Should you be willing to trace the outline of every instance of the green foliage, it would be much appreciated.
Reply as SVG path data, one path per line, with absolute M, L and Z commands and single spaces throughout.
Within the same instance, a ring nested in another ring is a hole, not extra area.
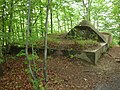
M 35 53 L 36 54 L 31 55 L 33 54 L 29 54 L 28 56 L 28 60 L 38 60 L 39 58 L 37 54 Z M 26 56 L 25 50 L 22 50 L 16 55 L 17 57 L 22 56 Z
M 111 46 L 118 45 L 119 45 L 119 40 L 117 39 L 113 39 L 112 42 Z
M 58 44 L 62 41 L 59 37 L 60 34 L 61 36 L 61 33 L 57 34 L 59 33 L 55 33 L 53 34 L 49 34 L 48 36 L 48 40 L 47 38 L 48 43 L 54 43 Z M 44 45 L 44 38 L 43 37 L 38 41 L 40 43 L 38 44 Z
M 39 80 L 32 80 L 32 82 L 34 90 L 39 90 L 39 86 L 38 88 L 39 84 Z
M 42 79 L 35 79 L 37 80 L 32 80 L 32 82 L 34 90 L 45 90 L 44 85 L 43 87 Z
M 28 56 L 28 60 L 32 61 L 33 59 L 33 57 L 30 53 Z
M 82 47 L 86 45 L 98 45 L 98 42 L 97 41 L 89 40 L 75 40 L 75 43 L 78 45 Z
M 28 60 L 38 60 L 39 58 L 37 54 L 31 55 L 33 54 L 29 54 L 28 56 Z
M 11 6 L 12 2 L 8 0 L 2 0 L 0 3 L 0 18 L 0 29 L 1 27 L 0 36 L 0 37 L 2 41 L 4 37 L 4 42 L 15 43 L 21 45 L 25 45 L 26 37 L 26 24 L 27 14 L 25 13 L 28 13 L 27 8 L 29 7 L 26 5 L 28 0 L 20 1 L 19 0 L 14 2 L 13 7 Z M 52 5 L 50 7 L 53 14 L 52 18 L 53 22 L 54 32 L 63 32 L 68 31 L 72 28 L 82 20 L 85 13 L 84 12 L 85 8 L 83 4 L 82 0 L 67 0 L 63 1 L 59 0 L 53 0 L 55 1 L 51 1 L 50 5 Z M 91 21 L 98 29 L 107 31 L 111 32 L 115 35 L 119 36 L 119 34 L 117 34 L 113 31 L 119 32 L 119 26 L 120 20 L 119 16 L 120 10 L 119 6 L 120 6 L 119 0 L 110 0 L 106 1 L 102 0 L 93 0 L 89 9 L 90 11 L 90 15 Z M 45 21 L 46 13 L 45 13 L 47 2 L 43 0 L 38 1 L 34 0 L 32 0 L 31 3 L 31 15 L 32 19 L 30 25 L 31 32 L 29 32 L 29 42 L 30 44 L 36 42 L 36 40 L 37 40 L 44 35 L 45 29 Z M 49 31 L 50 33 L 51 26 L 49 23 L 48 26 Z M 10 18 L 11 14 L 15 15 L 13 16 L 15 17 Z M 11 32 L 9 32 L 9 28 L 7 27 L 11 27 Z M 55 42 L 57 41 L 55 40 L 54 40 Z
M 25 69 L 26 74 L 29 74 L 29 69 Z
M 25 50 L 21 50 L 16 56 L 18 57 L 19 56 L 26 56 Z
M 29 77 L 32 83 L 33 87 L 34 90 L 45 90 L 44 86 L 43 85 L 43 81 L 42 83 L 43 79 L 44 78 L 39 79 L 35 79 L 35 80 L 30 77 Z M 30 72 L 28 68 L 26 69 L 25 70 L 26 74 L 28 74 L 28 76 Z
M 45 90 L 45 87 L 43 86 L 43 82 L 41 81 L 45 80 L 43 78 L 39 79 L 32 79 L 30 75 L 29 77 L 31 82 L 32 82 L 33 88 L 35 90 Z M 25 70 L 26 74 L 28 74 L 29 76 L 30 72 L 28 68 L 26 69 Z
M 33 56 L 32 54 L 33 60 L 38 60 L 39 58 L 39 56 L 35 53 Z
M 59 43 L 60 41 L 60 39 L 54 38 L 48 38 L 48 42 Z
M 4 61 L 1 57 L 0 60 L 0 64 L 4 62 Z
M 73 54 L 70 54 L 70 57 L 71 59 L 75 57 L 74 56 Z

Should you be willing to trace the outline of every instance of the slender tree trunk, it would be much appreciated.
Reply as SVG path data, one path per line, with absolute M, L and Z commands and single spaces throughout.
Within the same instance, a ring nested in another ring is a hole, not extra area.
M 51 33 L 53 33 L 53 18 L 52 5 L 52 0 L 51 1 L 50 9 L 50 13 L 51 25 Z
M 36 29 L 37 39 L 39 36 L 38 26 L 36 22 L 35 26 L 36 24 Z
M 43 27 L 44 25 L 43 20 L 44 22 L 43 17 L 43 10 L 42 5 L 40 5 L 40 20 L 41 28 L 40 26 L 41 30 L 41 36 L 44 36 L 44 31 L 43 33 L 44 28 Z M 40 0 L 40 4 L 42 3 L 41 0 Z
M 85 12 L 84 10 L 85 14 L 84 12 L 85 16 L 84 14 L 86 20 L 89 21 L 90 21 L 90 9 L 92 1 L 93 0 L 87 0 L 87 2 L 86 4 L 84 0 L 82 0 L 84 8 L 85 8 Z
M 58 32 L 61 30 L 59 17 L 58 12 L 57 10 L 57 15 L 58 27 Z
M 5 23 L 5 12 L 6 4 L 5 0 L 3 2 L 2 15 L 2 33 L 3 35 L 7 32 L 5 32 L 5 26 L 6 28 Z M 2 36 L 2 54 L 5 60 L 6 60 L 6 51 L 4 47 L 6 42 L 5 43 L 5 38 L 7 37 Z
M 67 27 L 68 25 L 67 30 L 68 32 L 69 30 L 69 21 L 67 19 Z
M 99 19 L 98 21 L 99 17 L 97 15 L 97 30 L 99 26 Z
M 44 46 L 45 44 L 44 57 L 44 72 L 43 70 L 45 81 L 48 81 L 47 70 L 47 40 L 48 36 L 47 38 L 48 30 L 48 18 L 49 12 L 50 0 L 48 0 L 48 3 L 46 12 L 46 16 L 45 29 L 45 41 Z
M 91 21 L 90 16 L 91 16 L 90 13 L 92 0 L 88 0 L 88 4 L 87 13 L 87 18 L 90 22 Z
M 28 65 L 30 73 L 33 79 L 36 79 L 34 75 L 31 67 L 31 63 L 29 59 L 28 58 L 28 39 L 30 28 L 30 11 L 31 13 L 30 8 L 31 4 L 31 0 L 29 0 L 28 3 L 29 7 L 28 8 L 28 19 L 27 24 L 26 37 L 26 58 L 28 62 Z
M 23 39 L 25 39 L 25 31 L 24 33 L 25 27 L 25 19 L 24 17 L 22 22 L 23 30 L 23 34 L 22 32 L 23 36 Z M 22 13 L 23 14 L 24 14 L 23 10 Z
M 67 32 L 66 23 L 66 18 L 65 20 L 66 14 L 65 7 L 64 9 L 64 15 L 65 13 L 64 22 L 64 28 L 65 32 Z
M 64 18 L 64 29 L 66 33 L 67 31 L 66 26 L 66 22 Z
M 14 3 L 13 5 L 13 0 L 11 0 L 11 5 L 10 10 L 10 14 L 9 27 L 9 34 L 12 30 L 12 24 L 13 12 L 13 7 Z
M 4 0 L 3 4 L 2 15 L 2 31 L 3 35 L 5 32 L 5 17 L 4 12 L 5 14 L 5 9 L 6 5 L 5 7 L 6 3 L 5 0 Z M 4 36 L 3 37 L 3 47 L 4 45 Z
M 24 42 L 24 33 L 23 28 L 22 19 L 20 15 L 20 27 L 22 35 L 22 36 Z
M 72 18 L 70 16 L 70 21 L 71 29 L 73 25 L 72 21 Z
M 49 11 L 51 11 L 50 15 L 51 21 L 51 33 L 53 33 L 53 22 L 52 15 L 53 17 L 52 12 L 52 10 Z
M 7 48 L 7 49 L 9 53 L 10 45 L 9 43 L 10 43 L 12 39 L 11 36 L 13 33 L 12 21 L 13 17 L 13 9 L 14 3 L 13 5 L 13 0 L 11 0 L 10 3 L 10 12 L 9 25 L 9 30 L 8 34 L 9 32 L 8 39 L 10 40 L 7 40 L 7 46 L 6 44 Z
M 34 56 L 34 47 L 32 43 L 32 56 Z M 33 64 L 36 65 L 34 58 L 33 59 Z
M 34 56 L 35 55 L 34 52 L 34 45 L 32 43 L 32 56 L 33 60 L 32 58 L 32 63 L 34 67 L 33 72 L 33 76 L 34 74 L 35 79 L 39 79 L 38 78 L 36 70 L 37 66 L 36 68 L 36 64 Z

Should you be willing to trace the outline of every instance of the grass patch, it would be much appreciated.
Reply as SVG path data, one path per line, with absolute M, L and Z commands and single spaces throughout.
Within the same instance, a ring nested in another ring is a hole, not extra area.
M 48 48 L 53 49 L 71 49 L 76 50 L 87 49 L 91 49 L 95 48 L 99 46 L 99 43 L 97 41 L 91 40 L 83 40 L 73 39 L 69 39 L 65 38 L 66 34 L 50 34 L 52 35 L 48 35 Z M 37 44 L 37 46 L 41 47 L 39 48 L 44 48 L 44 38 L 43 38 L 39 40 Z
M 89 45 L 95 46 L 93 45 L 98 45 L 98 42 L 97 41 L 89 40 L 75 40 L 75 44 L 77 44 L 83 47 L 87 45 L 88 47 L 88 45 L 91 46 Z

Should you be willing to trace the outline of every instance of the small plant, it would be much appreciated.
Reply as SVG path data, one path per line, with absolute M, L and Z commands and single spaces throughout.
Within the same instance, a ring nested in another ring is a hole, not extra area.
M 73 56 L 71 53 L 70 58 L 74 58 L 74 54 Z
M 75 40 L 75 44 L 82 46 L 82 47 L 86 45 L 98 45 L 98 42 L 97 41 L 89 40 Z
M 26 56 L 25 50 L 21 50 L 16 56 L 18 57 L 21 56 Z
M 32 83 L 33 87 L 33 90 L 45 90 L 44 85 L 43 87 L 43 82 L 41 81 L 45 80 L 43 78 L 39 79 L 38 78 L 34 79 L 30 76 L 30 72 L 28 68 L 26 69 L 25 70 L 26 74 L 28 74 L 29 78 Z
M 0 64 L 4 62 L 4 60 L 0 58 Z
M 25 69 L 26 74 L 29 74 L 29 69 Z
M 33 89 L 36 90 L 45 90 L 45 86 L 44 88 L 42 80 L 44 79 L 37 79 L 33 80 L 33 78 L 31 81 L 33 85 Z

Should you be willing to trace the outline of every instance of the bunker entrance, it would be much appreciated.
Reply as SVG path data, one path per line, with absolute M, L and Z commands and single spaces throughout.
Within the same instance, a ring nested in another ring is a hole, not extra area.
M 76 26 L 68 33 L 66 37 L 70 39 L 74 39 L 85 40 L 95 40 L 99 42 L 106 42 L 105 37 L 96 29 L 95 28 L 91 23 L 85 20 L 83 20 L 80 24 Z

